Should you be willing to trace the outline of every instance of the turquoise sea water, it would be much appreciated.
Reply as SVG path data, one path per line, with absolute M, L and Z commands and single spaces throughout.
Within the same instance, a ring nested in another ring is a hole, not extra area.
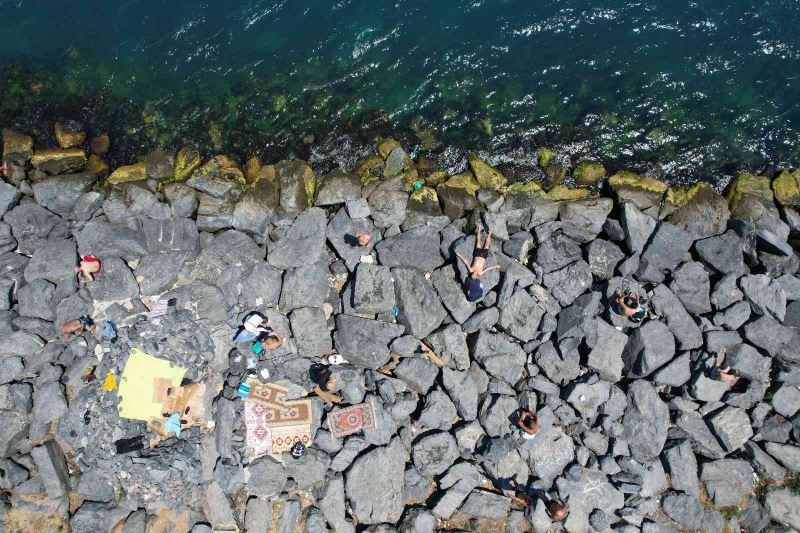
M 718 182 L 738 168 L 758 169 L 766 164 L 796 165 L 800 159 L 800 6 L 796 0 L 618 1 L 580 0 L 237 0 L 0 0 L 0 122 L 45 135 L 53 118 L 79 118 L 92 130 L 110 130 L 115 141 L 112 157 L 122 161 L 149 148 L 189 140 L 243 159 L 257 152 L 268 161 L 292 153 L 321 160 L 336 152 L 339 163 L 349 163 L 372 134 L 390 131 L 446 164 L 458 165 L 464 149 L 480 149 L 495 161 L 523 167 L 532 163 L 537 147 L 554 147 L 565 160 L 597 157 L 613 168 L 660 169 L 673 183 L 700 178 Z

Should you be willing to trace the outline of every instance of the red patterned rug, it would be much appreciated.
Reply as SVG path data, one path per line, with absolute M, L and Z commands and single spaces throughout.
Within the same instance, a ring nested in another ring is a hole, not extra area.
M 331 434 L 335 438 L 340 438 L 357 432 L 363 429 L 375 429 L 377 426 L 374 409 L 372 402 L 367 402 L 349 406 L 344 408 L 334 409 L 329 413 L 327 418 Z

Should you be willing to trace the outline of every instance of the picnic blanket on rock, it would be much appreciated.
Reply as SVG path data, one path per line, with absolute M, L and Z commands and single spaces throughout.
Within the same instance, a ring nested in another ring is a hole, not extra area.
M 245 383 L 251 388 L 248 398 L 244 400 L 245 442 L 253 458 L 267 454 L 277 457 L 290 450 L 295 443 L 300 442 L 307 446 L 311 443 L 312 404 L 310 399 L 286 400 L 288 388 L 272 383 L 264 384 L 252 378 Z

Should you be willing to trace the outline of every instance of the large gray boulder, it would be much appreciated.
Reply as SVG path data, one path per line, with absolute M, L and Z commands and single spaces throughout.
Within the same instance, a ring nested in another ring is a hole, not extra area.
M 94 281 L 87 285 L 93 300 L 101 302 L 105 302 L 122 301 L 132 299 L 137 299 L 139 295 L 139 286 L 133 274 L 127 264 L 121 258 L 115 257 L 109 257 L 103 260 L 101 272 L 96 275 Z
M 681 302 L 666 285 L 660 284 L 653 289 L 650 302 L 655 313 L 662 318 L 675 338 L 676 346 L 679 350 L 688 350 L 699 348 L 703 343 L 702 333 L 692 317 L 686 310 Z
M 369 218 L 351 218 L 346 209 L 342 207 L 327 225 L 326 234 L 328 240 L 339 255 L 344 261 L 349 270 L 353 270 L 359 263 L 362 256 L 371 254 L 376 245 L 381 239 L 381 234 L 375 228 Z M 369 245 L 363 247 L 356 244 L 355 237 L 359 232 L 372 235 Z
M 718 508 L 736 506 L 743 496 L 753 490 L 756 478 L 753 469 L 748 462 L 740 459 L 721 459 L 703 464 L 700 478 L 704 484 L 708 495 Z
M 75 243 L 70 240 L 60 239 L 47 241 L 35 251 L 24 271 L 25 280 L 29 283 L 37 279 L 44 279 L 53 283 L 58 284 L 76 275 L 75 269 L 77 265 L 77 251 Z
M 710 299 L 710 286 L 709 275 L 700 263 L 694 262 L 689 262 L 681 266 L 673 273 L 670 288 L 682 303 L 687 311 L 695 315 L 700 315 L 711 312 L 712 309 Z
M 596 329 L 596 340 L 587 358 L 586 366 L 596 372 L 604 380 L 614 383 L 621 379 L 624 366 L 623 357 L 623 352 L 628 341 L 627 336 L 613 326 L 601 319 L 595 319 Z
M 738 276 L 743 274 L 746 270 L 743 257 L 743 246 L 741 238 L 734 231 L 730 230 L 722 234 L 700 240 L 695 243 L 695 250 L 703 262 L 721 274 L 733 274 Z
M 320 261 L 324 258 L 327 220 L 325 212 L 319 208 L 311 208 L 300 213 L 286 233 L 279 241 L 268 246 L 267 261 L 274 266 L 282 269 L 293 268 Z
M 401 225 L 406 216 L 406 208 L 408 201 L 409 195 L 406 190 L 405 183 L 401 177 L 393 177 L 380 182 L 376 188 L 369 194 L 368 199 L 369 204 L 372 211 L 372 218 L 377 228 L 385 228 Z
M 321 307 L 328 295 L 330 289 L 327 275 L 328 269 L 326 263 L 318 262 L 309 263 L 286 272 L 282 287 L 280 301 L 282 307 L 287 310 L 303 307 Z
M 578 242 L 583 243 L 589 242 L 596 238 L 601 231 L 608 215 L 613 207 L 613 201 L 609 198 L 593 198 L 578 201 L 562 203 L 559 210 L 563 233 Z
M 473 376 L 470 372 L 460 372 L 446 367 L 442 369 L 443 384 L 446 391 L 455 405 L 458 413 L 464 420 L 471 421 L 477 419 L 479 388 Z
M 682 440 L 678 444 L 666 448 L 662 454 L 662 457 L 669 472 L 672 485 L 674 489 L 682 491 L 699 499 L 700 492 L 699 488 L 698 465 L 696 457 L 688 440 Z
M 18 243 L 20 253 L 31 255 L 49 239 L 67 239 L 70 235 L 70 228 L 66 221 L 35 203 L 29 203 L 15 207 L 6 213 L 3 219 L 11 228 L 11 233 Z
M 446 265 L 434 271 L 431 277 L 431 281 L 438 294 L 440 299 L 455 321 L 459 323 L 463 323 L 473 315 L 476 309 L 476 303 L 468 301 L 461 283 L 456 278 L 456 273 L 452 265 Z
M 144 237 L 141 232 L 121 227 L 97 220 L 90 220 L 76 236 L 80 255 L 90 254 L 102 258 L 106 256 L 116 256 L 131 260 L 147 255 L 147 247 Z
M 336 320 L 337 327 L 334 337 L 335 346 L 338 352 L 350 362 L 364 368 L 376 369 L 387 363 L 390 357 L 389 343 L 404 332 L 404 326 L 345 315 L 337 315 Z
M 346 474 L 345 489 L 354 517 L 362 524 L 394 523 L 398 522 L 404 509 L 403 495 L 405 471 L 406 452 L 399 438 L 395 438 L 388 446 L 375 448 L 356 459 Z
M 499 325 L 508 333 L 523 342 L 531 341 L 538 333 L 538 329 L 541 319 L 545 312 L 535 299 L 529 295 L 526 291 L 518 288 L 507 302 L 505 302 L 500 311 L 500 316 Z
M 480 332 L 473 346 L 473 358 L 480 363 L 489 374 L 510 384 L 514 384 L 521 376 L 527 358 L 525 353 L 519 345 L 508 340 L 503 335 L 490 333 L 484 330 Z
M 751 422 L 746 412 L 742 409 L 729 406 L 709 417 L 709 425 L 725 449 L 730 452 L 740 449 L 753 435 L 753 431 L 751 426 Z
M 313 194 L 316 183 L 316 179 L 312 170 L 303 160 L 296 159 L 281 161 L 275 165 L 275 177 L 280 187 L 280 205 L 287 214 L 294 215 L 308 208 L 313 199 Z
M 392 275 L 394 279 L 395 293 L 399 311 L 398 322 L 406 327 L 406 331 L 418 339 L 423 339 L 432 333 L 441 323 L 448 314 L 442 305 L 434 289 L 419 270 L 405 267 L 392 268 Z
M 394 308 L 396 303 L 394 283 L 391 270 L 387 267 L 366 263 L 359 263 L 356 270 L 352 294 L 352 305 L 355 312 L 375 314 L 389 312 Z
M 561 269 L 582 258 L 582 253 L 580 248 L 575 242 L 561 234 L 558 233 L 551 236 L 539 245 L 536 251 L 535 261 L 545 274 L 551 272 Z
M 40 278 L 35 280 L 21 288 L 17 291 L 18 311 L 21 316 L 40 318 L 44 320 L 51 321 L 55 319 L 55 315 L 53 303 L 53 297 L 55 289 L 54 285 L 44 279 Z
M 645 377 L 670 361 L 675 356 L 675 339 L 667 326 L 659 321 L 649 321 L 632 333 L 624 350 L 623 355 L 626 374 L 635 377 Z
M 459 456 L 458 446 L 455 439 L 450 433 L 443 431 L 439 431 L 424 435 L 415 442 L 412 447 L 411 452 L 414 464 L 417 470 L 424 476 L 435 476 L 444 473 L 455 461 Z
M 745 297 L 750 304 L 755 312 L 761 315 L 770 315 L 778 321 L 782 322 L 785 316 L 786 308 L 786 296 L 780 283 L 763 274 L 745 276 L 739 280 L 739 285 Z
M 637 380 L 630 385 L 628 391 L 628 404 L 625 410 L 622 422 L 624 429 L 622 436 L 627 442 L 630 450 L 631 456 L 638 461 L 648 461 L 653 460 L 659 456 L 666 440 L 670 422 L 667 405 L 660 398 L 656 390 L 649 382 L 642 380 Z
M 628 248 L 631 253 L 641 253 L 656 227 L 656 220 L 653 218 L 643 213 L 632 203 L 625 203 L 622 210 L 620 222 L 625 235 L 625 241 Z
M 795 529 L 800 531 L 800 496 L 787 488 L 772 488 L 767 494 L 765 500 L 765 506 L 771 519 L 778 523 Z
M 582 294 L 591 287 L 592 281 L 592 274 L 589 265 L 583 261 L 579 260 L 559 270 L 545 274 L 543 280 L 543 284 L 558 301 L 564 306 L 572 304 L 578 296 Z
M 332 341 L 324 311 L 316 307 L 303 307 L 298 309 L 293 310 L 290 316 L 291 325 L 294 338 L 301 353 L 314 356 L 320 356 L 329 353 L 332 348 Z
M 327 174 L 321 179 L 316 192 L 315 205 L 320 206 L 327 206 L 340 204 L 359 199 L 361 195 L 361 181 L 359 177 L 354 174 L 337 169 Z
M 663 282 L 665 274 L 673 270 L 681 261 L 693 242 L 692 236 L 687 232 L 669 223 L 662 222 L 655 230 L 642 253 L 636 275 L 640 280 L 655 283 Z
M 187 218 L 177 218 L 179 219 L 157 220 L 147 219 L 143 221 L 142 229 L 147 247 L 151 253 L 174 251 L 192 252 L 199 246 L 199 236 L 195 222 Z
M 81 173 L 51 177 L 34 183 L 32 187 L 35 199 L 38 204 L 59 215 L 71 220 L 77 204 L 80 199 L 90 188 L 97 179 L 96 175 L 88 173 Z
M 440 253 L 440 237 L 437 229 L 431 226 L 423 225 L 385 239 L 375 246 L 380 263 L 385 266 L 394 267 L 400 266 L 420 269 L 426 271 L 434 270 L 444 263 Z

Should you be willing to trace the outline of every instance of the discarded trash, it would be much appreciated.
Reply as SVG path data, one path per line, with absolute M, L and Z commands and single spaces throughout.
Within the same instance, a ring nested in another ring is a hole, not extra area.
M 182 430 L 181 425 L 180 415 L 176 412 L 169 416 L 169 417 L 164 425 L 164 428 L 167 433 L 174 432 L 179 438 Z
M 364 402 L 366 403 L 355 404 L 348 407 L 333 409 L 328 415 L 328 421 L 331 434 L 334 438 L 340 438 L 357 432 L 363 429 L 375 429 L 377 426 L 375 415 L 374 406 L 372 402 Z
M 115 441 L 116 453 L 121 454 L 130 453 L 144 448 L 144 442 L 142 436 L 135 436 L 137 437 L 125 438 Z
M 101 333 L 101 339 L 105 341 L 115 342 L 117 338 L 117 328 L 115 324 L 111 321 L 106 321 L 103 326 Z
M 412 185 L 412 186 L 414 190 L 418 190 L 422 188 L 423 184 L 424 183 L 420 180 L 415 180 Z
M 244 399 L 248 398 L 251 389 L 250 386 L 245 383 L 241 383 L 238 388 L 238 395 L 243 399 Z
M 111 372 L 108 372 L 105 378 L 103 385 L 103 389 L 107 391 L 111 391 L 117 389 L 117 383 L 115 375 Z
M 265 367 L 259 371 L 259 375 L 262 379 L 262 380 L 266 381 L 270 376 L 269 370 Z
M 328 362 L 332 365 L 338 365 L 344 363 L 345 361 L 344 357 L 340 354 L 333 354 L 328 357 Z
M 391 312 L 392 316 L 397 317 L 399 314 L 399 308 L 396 306 L 392 308 Z
M 252 353 L 256 354 L 257 355 L 261 354 L 264 350 L 264 349 L 260 341 L 256 341 L 253 345 L 251 349 Z
M 291 454 L 293 458 L 298 459 L 304 455 L 306 451 L 306 446 L 302 442 L 298 442 L 293 445 L 291 450 Z
M 84 374 L 81 379 L 84 383 L 88 383 L 92 382 L 96 380 L 96 376 L 94 372 L 96 368 L 96 366 L 91 366 L 87 367 Z

